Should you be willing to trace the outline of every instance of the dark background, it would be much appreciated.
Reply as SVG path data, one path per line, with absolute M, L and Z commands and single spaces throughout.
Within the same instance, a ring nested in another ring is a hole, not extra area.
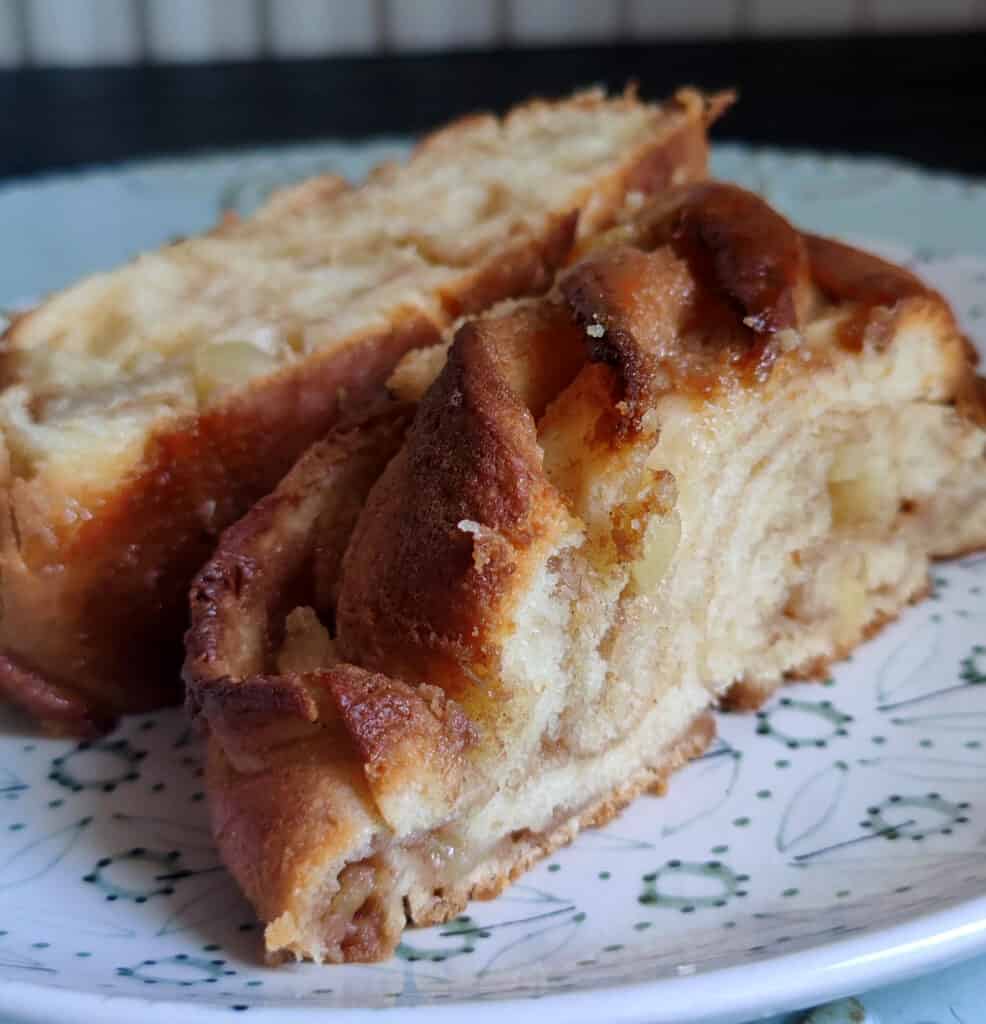
M 739 88 L 740 102 L 718 126 L 715 137 L 782 146 L 893 155 L 936 168 L 986 175 L 986 32 L 968 34 L 737 40 L 362 58 L 73 70 L 32 69 L 0 72 L 0 178 L 137 157 L 322 138 L 418 133 L 451 117 L 482 108 L 501 108 L 535 93 L 560 94 L 584 84 L 604 83 L 616 89 L 635 78 L 646 97 L 661 97 L 682 84 Z

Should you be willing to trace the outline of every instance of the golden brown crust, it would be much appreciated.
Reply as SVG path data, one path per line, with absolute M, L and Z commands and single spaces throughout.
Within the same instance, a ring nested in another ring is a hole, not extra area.
M 387 772 L 391 772 L 396 749 L 407 744 L 448 760 L 444 770 L 449 771 L 463 752 L 476 742 L 475 729 L 459 708 L 436 688 L 423 686 L 415 688 L 399 681 L 347 665 L 339 665 L 326 681 L 340 716 L 352 737 L 356 751 L 372 783 L 383 784 Z
M 976 375 L 971 369 L 965 377 L 956 397 L 956 410 L 965 418 L 979 426 L 986 428 L 986 378 Z
M 488 661 L 492 639 L 509 613 L 504 604 L 519 583 L 519 551 L 532 547 L 564 510 L 543 472 L 534 421 L 524 397 L 542 407 L 578 365 L 579 333 L 563 311 L 547 303 L 538 311 L 523 309 L 502 319 L 469 323 L 460 330 L 441 375 L 420 404 L 408 441 L 375 487 L 346 554 L 337 617 L 342 656 L 365 665 L 449 686 L 456 694 L 472 685 L 451 667 L 465 663 L 480 673 Z M 553 337 L 561 374 L 541 378 L 529 394 L 518 393 L 508 368 L 513 363 L 512 338 L 530 338 L 532 333 Z M 482 535 L 469 532 L 469 523 L 482 523 Z
M 572 251 L 576 236 L 609 224 L 629 188 L 655 189 L 677 175 L 688 179 L 704 175 L 706 158 L 705 123 L 715 112 L 693 93 L 668 108 L 684 114 L 669 130 L 668 125 L 597 183 L 597 193 L 582 197 L 582 208 L 557 216 L 537 238 L 522 233 L 494 258 L 467 272 L 440 297 L 444 315 L 440 322 L 407 313 L 396 324 L 260 382 L 204 415 L 184 419 L 151 438 L 136 469 L 87 511 L 88 520 L 67 522 L 63 495 L 22 480 L 11 480 L 0 495 L 0 597 L 4 613 L 0 619 L 0 691 L 41 718 L 46 727 L 63 731 L 109 723 L 120 712 L 143 710 L 175 701 L 179 695 L 180 635 L 186 623 L 185 591 L 190 577 L 209 554 L 220 531 L 275 485 L 294 460 L 349 408 L 356 408 L 380 391 L 388 374 L 404 351 L 437 342 L 444 327 L 462 313 L 475 312 L 504 297 L 542 292 Z M 302 215 L 306 205 L 338 190 L 339 182 L 327 178 L 282 198 L 280 215 Z M 26 320 L 18 319 L 7 329 L 8 344 Z
M 813 277 L 820 290 L 833 301 L 888 305 L 913 297 L 924 297 L 938 295 L 915 275 L 904 268 L 837 240 L 806 233 L 803 237 L 811 261 Z
M 668 243 L 680 257 L 688 261 L 691 274 L 710 289 L 720 291 L 743 315 L 744 323 L 757 333 L 769 333 L 802 326 L 810 304 L 811 266 L 802 236 L 792 225 L 756 195 L 738 187 L 720 182 L 707 182 L 675 189 L 653 204 L 639 231 L 640 241 L 649 249 Z
M 340 427 L 304 456 L 275 491 L 224 533 L 216 554 L 194 583 L 186 669 L 189 707 L 209 732 L 208 774 L 217 842 L 238 880 L 266 920 L 274 920 L 291 901 L 291 893 L 314 868 L 307 853 L 357 850 L 387 814 L 428 827 L 427 815 L 434 801 L 446 807 L 454 803 L 465 770 L 464 753 L 475 740 L 473 728 L 460 710 L 435 688 L 417 687 L 345 664 L 305 673 L 270 674 L 285 614 L 296 601 L 314 599 L 320 584 L 331 594 L 332 581 L 312 578 L 331 569 L 316 558 L 324 534 L 346 536 L 363 495 L 399 444 L 408 420 L 407 408 L 390 402 L 352 427 Z M 373 954 L 362 931 L 346 944 L 346 956 L 365 959 Z M 409 805 L 406 781 L 410 776 L 417 786 L 420 805 Z
M 278 623 L 295 604 L 307 603 L 329 615 L 333 608 L 319 599 L 333 594 L 340 556 L 368 491 L 401 444 L 412 410 L 400 403 L 384 401 L 352 422 L 340 424 L 329 436 L 311 448 L 271 494 L 259 501 L 246 516 L 224 532 L 213 557 L 192 582 L 190 598 L 192 624 L 186 637 L 185 675 L 191 685 L 188 698 L 193 713 L 206 697 L 225 703 L 232 694 L 214 687 L 264 674 L 273 668 L 271 660 L 279 642 Z M 246 637 L 264 637 L 264 643 L 246 643 Z
M 213 558 L 197 577 L 191 591 L 192 624 L 186 639 L 187 706 L 220 742 L 231 765 L 248 773 L 259 769 L 279 746 L 331 745 L 335 758 L 346 760 L 352 770 L 362 774 L 384 816 L 426 815 L 429 807 L 407 808 L 403 788 L 407 776 L 429 777 L 433 798 L 454 801 L 465 770 L 462 753 L 475 742 L 474 730 L 461 711 L 434 687 L 417 687 L 345 663 L 301 672 L 280 671 L 275 657 L 282 640 L 286 614 L 299 603 L 308 603 L 331 622 L 333 607 L 319 600 L 334 595 L 338 558 L 368 491 L 402 441 L 410 410 L 398 403 L 386 403 L 351 426 L 339 426 L 327 439 L 311 448 L 271 495 L 259 502 L 242 521 L 225 531 Z
M 354 845 L 361 823 L 345 807 L 325 803 L 326 780 L 345 778 L 358 791 L 364 785 L 356 771 L 351 776 L 330 757 L 327 743 L 279 746 L 264 771 L 247 773 L 234 770 L 216 739 L 209 739 L 206 775 L 214 832 L 223 860 L 254 904 L 262 920 L 276 923 L 268 928 L 267 945 L 274 961 L 282 958 L 280 951 L 304 944 L 292 915 L 284 910 L 293 904 L 292 895 L 310 885 L 311 851 L 316 847 L 327 857 L 326 846 L 340 849 Z M 681 738 L 654 763 L 576 812 L 564 814 L 547 829 L 539 832 L 523 831 L 512 835 L 504 847 L 462 882 L 436 892 L 412 893 L 396 929 L 385 920 L 375 943 L 343 949 L 347 960 L 377 960 L 392 953 L 405 922 L 421 926 L 445 922 L 463 910 L 470 899 L 492 899 L 540 859 L 572 841 L 581 829 L 605 825 L 644 791 L 663 792 L 670 774 L 704 751 L 715 736 L 715 720 L 708 714 L 699 716 Z M 337 795 L 343 788 L 337 784 L 329 788 Z
M 221 742 L 208 740 L 205 780 L 209 793 L 213 835 L 224 862 L 264 921 L 274 921 L 290 903 L 292 889 L 303 882 L 306 870 L 304 852 L 320 842 L 332 843 L 341 851 L 358 844 L 359 822 L 347 807 L 328 807 L 319 795 L 327 779 L 343 781 L 370 804 L 369 790 L 356 764 L 334 757 L 327 744 L 306 742 L 280 747 L 278 771 L 245 772 L 234 769 Z
M 200 705 L 202 720 L 220 741 L 232 765 L 248 773 L 270 767 L 282 746 L 299 747 L 308 742 L 331 745 L 335 758 L 347 760 L 364 775 L 385 818 L 389 799 L 406 774 L 428 770 L 441 778 L 452 800 L 466 769 L 462 754 L 477 742 L 475 729 L 459 707 L 435 687 L 413 687 L 395 679 L 342 663 L 301 675 L 256 676 L 210 686 Z
M 45 723 L 49 734 L 55 736 L 64 735 L 85 737 L 96 736 L 110 729 L 113 721 L 100 716 L 99 709 L 82 699 L 67 686 L 60 685 L 52 679 L 24 667 L 14 659 L 0 654 L 0 687 L 16 692 L 18 705 L 37 720 Z
M 757 196 L 735 186 L 711 182 L 670 190 L 644 212 L 630 232 L 632 244 L 596 253 L 562 282 L 563 294 L 590 336 L 591 359 L 617 368 L 625 407 L 616 432 L 635 431 L 654 388 L 707 396 L 736 383 L 764 382 L 781 349 L 778 332 L 801 329 L 812 301 L 810 264 L 800 234 Z

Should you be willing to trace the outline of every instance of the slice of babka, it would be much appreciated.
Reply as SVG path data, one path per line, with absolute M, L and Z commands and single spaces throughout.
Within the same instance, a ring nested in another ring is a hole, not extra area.
M 720 698 L 755 704 L 790 675 L 816 672 L 927 590 L 929 561 L 986 545 L 986 389 L 947 303 L 908 272 L 832 240 L 801 234 L 760 199 L 733 186 L 711 183 L 673 190 L 603 236 L 546 298 L 521 302 L 464 324 L 413 414 L 398 401 L 310 450 L 279 488 L 229 531 L 194 586 L 186 668 L 191 706 L 208 731 L 208 786 L 218 849 L 265 922 L 268 953 L 330 961 L 378 959 L 393 951 L 405 924 L 446 921 L 472 897 L 488 897 L 583 827 L 600 823 L 703 746 L 713 733 L 708 711 Z M 440 360 L 421 357 L 402 376 L 407 387 Z

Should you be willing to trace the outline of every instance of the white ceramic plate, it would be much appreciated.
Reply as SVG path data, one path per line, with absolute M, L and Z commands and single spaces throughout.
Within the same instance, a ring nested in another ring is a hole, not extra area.
M 407 933 L 397 959 L 375 966 L 263 968 L 254 917 L 218 864 L 210 842 L 196 744 L 177 710 L 130 719 L 111 737 L 89 744 L 40 739 L 13 717 L 0 723 L 0 1010 L 4 1020 L 196 1021 L 243 1014 L 268 1022 L 308 1019 L 335 1008 L 349 1021 L 425 1019 L 693 1022 L 739 1021 L 864 989 L 986 949 L 986 568 L 985 555 L 938 567 L 932 597 L 864 647 L 825 684 L 791 685 L 758 716 L 721 716 L 717 746 L 675 778 L 667 799 L 643 798 L 608 828 L 585 834 L 492 903 L 478 904 L 448 926 Z M 332 146 L 119 169 L 0 189 L 2 305 L 125 258 L 135 250 L 208 225 L 221 207 L 249 208 L 274 184 L 329 167 L 355 174 L 396 144 L 359 148 Z M 986 330 L 986 262 L 983 258 L 986 188 L 954 179 L 930 177 L 883 162 L 752 152 L 732 146 L 717 153 L 719 172 L 757 187 L 809 228 L 871 238 L 894 257 L 909 262 L 951 297 L 971 334 Z

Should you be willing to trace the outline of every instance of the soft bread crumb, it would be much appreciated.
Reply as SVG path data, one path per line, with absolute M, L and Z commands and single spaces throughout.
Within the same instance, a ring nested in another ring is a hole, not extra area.
M 395 398 L 412 403 L 418 403 L 444 366 L 451 340 L 442 344 L 414 350 L 406 354 L 398 364 L 387 381 L 387 388 Z
M 277 668 L 280 673 L 303 673 L 329 667 L 338 660 L 333 642 L 328 630 L 321 622 L 312 608 L 304 606 L 293 609 L 286 618 L 284 640 L 277 659 Z

